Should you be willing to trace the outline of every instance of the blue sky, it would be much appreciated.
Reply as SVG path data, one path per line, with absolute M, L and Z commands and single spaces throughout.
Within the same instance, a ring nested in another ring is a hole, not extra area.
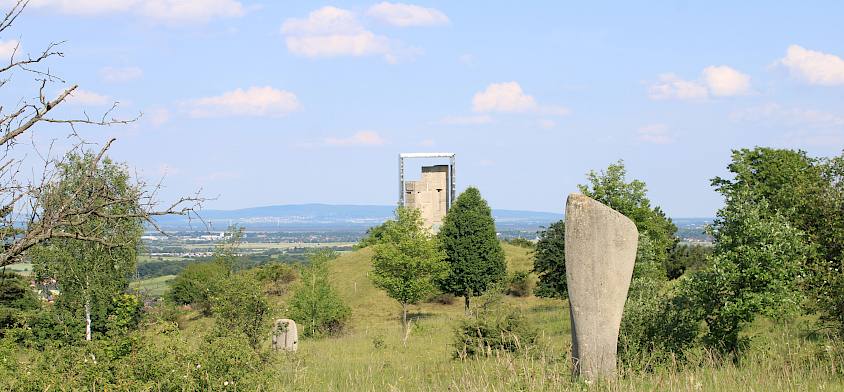
M 758 145 L 804 149 L 814 156 L 838 155 L 844 147 L 844 31 L 840 23 L 844 2 L 651 2 L 646 6 L 631 2 L 601 3 L 454 1 L 399 3 L 359 2 L 258 2 L 238 0 L 33 0 L 29 8 L 0 41 L 0 55 L 8 56 L 10 46 L 19 40 L 23 53 L 35 53 L 49 42 L 63 40 L 64 58 L 51 60 L 50 69 L 81 90 L 61 111 L 66 118 L 106 110 L 114 100 L 121 102 L 119 114 L 129 118 L 143 111 L 142 119 L 128 126 L 80 129 L 93 142 L 118 137 L 110 154 L 153 182 L 166 173 L 164 199 L 201 189 L 207 196 L 219 196 L 206 207 L 231 209 L 263 205 L 314 202 L 366 204 L 395 203 L 398 152 L 445 151 L 457 153 L 458 187 L 476 185 L 494 208 L 563 211 L 566 195 L 584 181 L 584 174 L 623 158 L 631 176 L 646 181 L 651 199 L 673 217 L 712 216 L 723 201 L 709 186 L 709 178 L 725 174 L 731 149 Z M 19 73 L 1 100 L 33 96 L 33 76 Z M 66 129 L 45 126 L 36 130 L 39 142 L 66 134 Z

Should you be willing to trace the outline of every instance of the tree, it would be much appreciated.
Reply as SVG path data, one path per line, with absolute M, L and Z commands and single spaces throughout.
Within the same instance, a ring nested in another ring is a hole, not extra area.
M 588 184 L 578 185 L 580 192 L 616 210 L 634 221 L 640 234 L 640 247 L 636 263 L 654 262 L 661 266 L 668 262 L 670 250 L 676 245 L 677 239 L 674 235 L 677 229 L 670 219 L 666 217 L 660 207 L 651 207 L 651 203 L 647 196 L 647 189 L 645 183 L 635 179 L 627 183 L 626 178 L 626 169 L 622 160 L 610 165 L 607 169 L 600 172 L 590 171 L 587 175 Z M 648 249 L 641 249 L 642 245 L 646 245 Z M 640 256 L 649 256 L 644 258 Z
M 554 223 L 544 230 L 540 231 L 534 254 L 534 263 L 533 270 L 538 276 L 539 280 L 536 292 L 537 296 L 546 297 L 567 298 L 567 286 L 565 260 L 565 221 L 561 220 Z
M 458 197 L 448 212 L 437 236 L 446 255 L 446 260 L 450 267 L 450 273 L 446 278 L 439 281 L 440 288 L 443 292 L 464 297 L 465 311 L 469 311 L 470 298 L 486 291 L 492 284 L 502 281 L 506 276 L 506 264 L 504 254 L 497 237 L 494 220 L 489 207 L 477 188 L 469 187 Z
M 844 252 L 844 195 L 844 155 L 830 158 L 811 158 L 804 151 L 756 147 L 758 148 L 733 150 L 732 161 L 728 167 L 734 178 L 715 177 L 711 182 L 725 198 L 728 204 L 742 202 L 764 205 L 766 215 L 778 215 L 785 219 L 790 226 L 801 231 L 803 240 L 811 245 L 810 253 L 801 267 L 805 276 L 802 287 L 803 291 L 811 300 L 806 302 L 809 311 L 819 312 L 823 321 L 835 328 L 839 335 L 844 336 Z
M 350 315 L 351 310 L 337 293 L 330 283 L 328 277 L 329 273 L 328 264 L 332 259 L 336 258 L 336 253 L 330 250 L 323 250 L 309 254 L 309 264 L 300 273 L 300 282 L 289 303 L 291 318 L 302 325 L 302 334 L 306 337 L 320 337 L 339 333 L 343 328 L 346 321 Z
M 737 193 L 719 213 L 711 231 L 716 241 L 710 268 L 693 274 L 685 283 L 682 290 L 691 302 L 691 306 L 699 311 L 708 328 L 705 339 L 709 345 L 724 353 L 739 354 L 746 342 L 740 336 L 741 329 L 757 315 L 776 316 L 798 307 L 802 298 L 798 286 L 803 264 L 811 253 L 811 248 L 802 232 L 790 224 L 785 217 L 777 213 L 770 213 L 770 207 L 765 198 L 758 202 L 752 200 L 743 193 Z
M 407 317 L 408 305 L 417 303 L 432 293 L 436 289 L 435 280 L 444 278 L 448 272 L 448 264 L 444 261 L 445 255 L 434 237 L 424 228 L 420 211 L 412 208 L 398 207 L 395 213 L 396 219 L 384 223 L 379 242 L 374 245 L 372 273 L 371 277 L 375 286 L 385 291 L 388 296 L 398 301 L 402 308 L 402 324 L 403 338 L 407 339 Z
M 0 89 L 9 88 L 8 82 L 13 78 L 19 83 L 26 83 L 27 76 L 31 76 L 33 93 L 16 98 L 7 96 L 5 101 L 14 106 L 0 106 L 0 146 L 4 149 L 0 161 L 0 235 L 5 245 L 0 251 L 0 267 L 20 261 L 30 249 L 51 239 L 70 239 L 98 244 L 102 247 L 111 248 L 116 237 L 99 237 L 85 225 L 90 219 L 119 226 L 122 220 L 139 218 L 157 228 L 154 217 L 171 214 L 187 215 L 200 206 L 203 200 L 199 195 L 181 198 L 168 206 L 160 207 L 155 195 L 161 184 L 149 188 L 143 181 L 135 180 L 136 193 L 122 195 L 111 193 L 114 189 L 86 183 L 95 177 L 78 176 L 74 189 L 66 189 L 63 199 L 48 199 L 44 189 L 54 187 L 61 179 L 62 167 L 72 163 L 73 156 L 84 154 L 89 144 L 77 134 L 77 127 L 117 125 L 131 123 L 136 119 L 120 119 L 113 116 L 117 103 L 99 117 L 92 117 L 84 113 L 79 118 L 64 118 L 54 117 L 57 111 L 79 88 L 75 84 L 63 89 L 51 99 L 45 93 L 65 81 L 54 73 L 48 63 L 64 55 L 60 50 L 61 42 L 51 42 L 41 51 L 33 55 L 21 53 L 18 40 L 11 40 L 15 45 L 9 58 L 3 59 L 0 68 Z M 22 150 L 30 143 L 19 143 L 21 138 L 39 126 L 61 125 L 70 127 L 69 137 L 77 142 L 66 151 L 54 153 L 52 146 L 33 145 L 33 151 Z M 13 0 L 6 13 L 0 13 L 0 36 L 7 34 L 29 4 L 29 0 Z M 134 203 L 141 208 L 116 214 L 101 200 L 110 200 L 117 204 Z M 100 153 L 93 157 L 91 164 L 96 166 L 115 140 L 111 139 L 103 145 Z M 23 175 L 30 172 L 40 174 L 29 179 Z
M 32 258 L 38 278 L 50 277 L 56 279 L 61 292 L 57 305 L 65 308 L 76 314 L 85 314 L 85 340 L 92 340 L 92 316 L 94 312 L 102 321 L 113 298 L 128 287 L 129 277 L 134 273 L 143 225 L 138 213 L 141 208 L 137 201 L 139 190 L 131 184 L 127 168 L 108 159 L 87 153 L 83 155 L 73 155 L 59 167 L 60 181 L 51 184 L 43 190 L 42 198 L 47 211 L 66 206 L 77 209 L 94 208 L 98 213 L 78 222 L 72 222 L 75 231 L 85 238 L 97 238 L 102 241 L 86 241 L 73 238 L 52 238 L 33 252 Z M 77 199 L 73 196 L 82 193 L 90 196 Z M 115 195 L 114 200 L 104 195 Z M 64 226 L 59 226 L 58 230 L 65 230 Z

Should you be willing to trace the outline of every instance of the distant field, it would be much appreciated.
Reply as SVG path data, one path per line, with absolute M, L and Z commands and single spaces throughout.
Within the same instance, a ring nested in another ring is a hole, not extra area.
M 32 273 L 32 263 L 17 263 L 5 267 L 7 271 L 18 273 L 25 275 L 28 275 Z
M 164 295 L 169 287 L 168 282 L 174 279 L 177 275 L 167 275 L 159 277 L 136 281 L 130 283 L 130 290 L 137 290 L 142 293 L 150 296 L 157 297 Z
M 313 243 L 309 242 L 281 243 L 244 242 L 240 246 L 241 248 L 250 250 L 261 249 L 281 249 L 304 248 L 338 247 L 352 246 L 356 244 L 356 242 L 331 242 Z M 215 245 L 203 244 L 186 244 L 182 246 L 187 251 L 200 250 L 213 250 Z

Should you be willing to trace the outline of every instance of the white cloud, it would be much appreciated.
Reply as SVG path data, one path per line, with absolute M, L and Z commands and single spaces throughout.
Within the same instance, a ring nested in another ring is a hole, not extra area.
M 658 82 L 650 86 L 649 91 L 649 97 L 656 100 L 679 99 L 685 100 L 690 99 L 703 99 L 708 96 L 708 92 L 705 86 L 698 82 L 684 80 L 673 74 L 669 73 L 660 75 Z
M 251 87 L 245 90 L 238 89 L 216 96 L 201 98 L 189 102 L 190 115 L 194 117 L 214 117 L 231 115 L 236 116 L 282 116 L 303 109 L 295 94 L 287 91 L 266 86 L 264 87 Z
M 535 100 L 532 96 L 525 94 L 519 84 L 515 82 L 507 82 L 503 83 L 494 83 L 489 85 L 484 91 L 476 93 L 473 98 L 473 110 L 479 112 L 525 112 L 535 110 L 538 106 Z
M 804 80 L 811 84 L 828 86 L 839 85 L 844 85 L 844 59 L 838 56 L 832 54 L 806 49 L 798 45 L 792 45 L 788 47 L 786 56 L 777 62 L 789 69 L 791 74 Z
M 326 6 L 311 12 L 306 18 L 289 18 L 282 23 L 281 31 L 285 38 L 286 46 L 291 53 L 301 56 L 312 58 L 320 58 L 344 56 L 354 56 L 383 55 L 387 62 L 396 63 L 401 58 L 412 57 L 418 53 L 417 49 L 403 47 L 398 43 L 384 36 L 376 34 L 366 29 L 359 21 L 356 14 L 350 11 L 330 6 Z
M 648 94 L 651 99 L 658 100 L 676 99 L 681 100 L 702 100 L 712 96 L 735 96 L 750 93 L 750 77 L 728 66 L 722 65 L 720 66 L 711 66 L 704 68 L 700 80 L 685 80 L 672 73 L 661 74 L 658 81 L 649 87 Z
M 83 89 L 77 88 L 65 99 L 69 103 L 88 106 L 106 105 L 112 102 L 111 98 L 107 96 Z
M 239 1 L 229 0 L 144 0 L 140 9 L 140 14 L 154 20 L 170 23 L 193 22 L 207 22 L 214 19 L 240 17 L 244 15 L 245 11 L 243 6 Z
M 659 144 L 669 144 L 674 142 L 674 138 L 669 131 L 667 126 L 664 124 L 649 124 L 638 129 L 637 134 L 637 140 L 648 143 Z
M 461 54 L 458 58 L 458 62 L 466 66 L 470 66 L 474 65 L 475 61 L 475 58 L 473 54 L 469 53 Z
M 338 146 L 377 146 L 385 144 L 385 140 L 376 132 L 372 131 L 360 131 L 349 137 L 345 138 L 331 137 L 324 139 L 324 142 L 329 145 Z
M 488 124 L 493 122 L 493 119 L 488 115 L 471 115 L 467 116 L 446 116 L 439 120 L 439 123 L 445 125 L 475 125 Z
M 433 8 L 429 8 L 408 4 L 383 2 L 370 7 L 367 13 L 369 16 L 395 26 L 401 27 L 422 26 L 427 26 L 447 24 L 450 20 L 445 14 L 438 10 Z
M 100 70 L 100 75 L 106 82 L 123 82 L 137 79 L 143 76 L 143 70 L 138 67 L 105 67 Z
M 29 6 L 46 8 L 67 14 L 91 16 L 124 13 L 129 13 L 156 22 L 162 22 L 170 24 L 208 22 L 213 19 L 239 17 L 245 15 L 245 9 L 240 1 L 232 0 L 32 0 Z
M 552 115 L 563 116 L 570 113 L 569 109 L 563 106 L 549 105 L 543 106 L 538 104 L 533 97 L 525 93 L 517 82 L 505 82 L 503 83 L 492 83 L 483 91 L 476 93 L 473 98 L 473 110 L 477 112 L 531 113 L 537 113 L 547 115 Z
M 750 77 L 730 67 L 721 65 L 723 66 L 712 66 L 706 67 L 703 71 L 703 79 L 708 87 L 712 95 L 717 96 L 734 96 L 747 94 L 750 90 Z
M 734 121 L 754 123 L 770 127 L 785 128 L 796 129 L 794 128 L 807 129 L 833 129 L 844 130 L 844 116 L 817 110 L 793 107 L 785 107 L 779 104 L 773 103 L 762 105 L 732 112 L 729 117 Z
M 5 40 L 7 41 L 0 40 L 0 62 L 7 62 L 11 59 L 13 54 L 15 53 L 15 49 L 18 47 L 19 41 L 15 40 Z

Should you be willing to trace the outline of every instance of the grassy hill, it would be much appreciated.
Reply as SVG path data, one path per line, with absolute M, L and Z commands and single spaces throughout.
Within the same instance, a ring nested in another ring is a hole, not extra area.
M 632 372 L 622 369 L 623 378 L 616 382 L 590 386 L 570 378 L 570 331 L 568 306 L 566 301 L 531 297 L 506 299 L 509 303 L 520 308 L 530 322 L 540 329 L 542 347 L 525 354 L 495 354 L 488 358 L 462 361 L 453 359 L 450 345 L 455 324 L 463 317 L 462 300 L 450 305 L 424 303 L 411 310 L 412 330 L 406 346 L 402 344 L 398 304 L 372 285 L 368 277 L 371 250 L 366 249 L 341 255 L 331 266 L 333 283 L 352 309 L 351 329 L 341 337 L 300 341 L 298 354 L 280 354 L 285 358 L 273 364 L 280 385 L 298 390 L 447 390 L 500 391 L 523 390 L 735 390 L 844 390 L 844 384 L 836 374 L 834 362 L 819 359 L 817 348 L 800 337 L 802 326 L 760 320 L 753 330 L 755 337 L 754 346 L 743 363 L 714 365 L 703 356 L 694 367 L 659 369 L 652 373 Z M 503 244 L 510 270 L 530 270 L 531 259 L 527 249 Z M 284 298 L 275 298 L 279 317 L 284 314 Z

